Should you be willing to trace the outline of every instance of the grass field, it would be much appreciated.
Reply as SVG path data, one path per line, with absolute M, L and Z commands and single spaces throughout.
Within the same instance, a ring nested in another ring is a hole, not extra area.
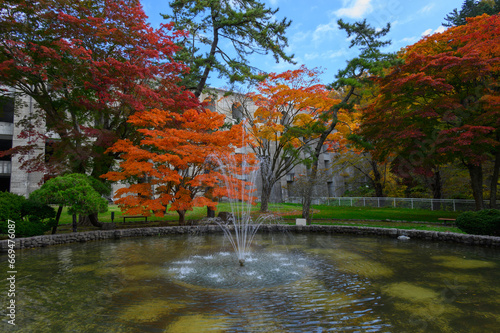
M 456 218 L 460 213 L 456 212 L 421 210 L 398 208 L 343 207 L 323 206 L 312 206 L 313 212 L 313 224 L 336 224 L 358 226 L 365 226 L 423 230 L 461 232 L 458 228 L 446 225 L 437 219 L 442 218 Z M 111 212 L 114 212 L 114 222 L 117 223 L 117 227 L 150 226 L 158 225 L 158 222 L 168 225 L 176 225 L 178 220 L 178 214 L 174 212 L 169 212 L 163 217 L 150 216 L 147 223 L 136 220 L 127 219 L 127 224 L 123 223 L 122 213 L 117 205 L 111 205 L 106 213 L 99 214 L 99 221 L 104 222 L 111 222 Z M 284 223 L 293 224 L 295 219 L 301 217 L 301 204 L 270 204 L 270 212 L 281 217 Z M 206 208 L 196 208 L 186 214 L 186 220 L 199 220 L 206 216 Z M 71 217 L 64 209 L 60 222 L 63 232 L 65 225 L 71 224 Z M 215 214 L 221 211 L 230 211 L 230 205 L 226 203 L 220 203 Z M 258 205 L 252 208 L 252 215 L 256 216 L 260 215 Z

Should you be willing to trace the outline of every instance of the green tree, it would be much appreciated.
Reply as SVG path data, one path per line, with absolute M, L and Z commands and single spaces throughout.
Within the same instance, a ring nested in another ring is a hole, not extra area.
M 69 175 L 60 176 L 50 179 L 38 189 L 31 193 L 30 200 L 37 202 L 49 204 L 59 205 L 56 217 L 56 222 L 51 233 L 55 234 L 57 230 L 58 222 L 64 206 L 68 206 L 68 213 L 73 216 L 73 231 L 77 232 L 77 214 L 86 215 L 91 215 L 97 212 L 103 212 L 107 211 L 107 202 L 93 186 L 100 183 L 83 174 L 67 174 Z
M 460 11 L 456 8 L 451 12 L 444 18 L 446 22 L 443 23 L 443 26 L 449 27 L 454 26 L 465 25 L 467 22 L 467 18 L 479 16 L 483 14 L 493 15 L 500 12 L 500 0 L 465 0 L 461 7 Z
M 360 52 L 359 56 L 350 60 L 345 69 L 339 71 L 331 87 L 340 93 L 341 102 L 336 104 L 326 111 L 317 116 L 319 121 L 311 128 L 310 135 L 314 136 L 315 140 L 309 151 L 309 158 L 311 162 L 308 166 L 308 177 L 312 180 L 310 186 L 304 196 L 304 201 L 302 215 L 310 224 L 310 208 L 312 197 L 313 184 L 318 172 L 319 157 L 323 150 L 323 146 L 335 129 L 339 121 L 339 114 L 343 112 L 350 112 L 355 108 L 355 103 L 359 101 L 359 96 L 357 92 L 372 84 L 370 77 L 372 75 L 382 75 L 385 69 L 392 66 L 396 58 L 394 54 L 386 53 L 382 53 L 380 49 L 385 46 L 389 45 L 391 41 L 382 41 L 381 38 L 385 36 L 390 30 L 390 23 L 384 29 L 378 29 L 370 26 L 365 20 L 351 24 L 340 20 L 338 22 L 340 28 L 346 31 L 348 37 L 352 37 L 350 47 L 356 46 L 360 48 Z
M 228 78 L 231 83 L 263 78 L 258 69 L 250 65 L 248 57 L 253 54 L 272 54 L 277 62 L 281 60 L 292 62 L 293 55 L 289 57 L 283 50 L 289 45 L 284 31 L 290 26 L 291 22 L 285 18 L 278 22 L 274 18 L 279 9 L 267 8 L 262 2 L 254 0 L 175 0 L 170 3 L 172 14 L 163 14 L 164 19 L 174 20 L 176 29 L 188 31 L 189 35 L 180 44 L 183 48 L 177 59 L 184 61 L 190 68 L 189 74 L 184 76 L 183 84 L 189 89 L 194 91 L 196 97 L 200 96 L 212 71 L 218 72 L 219 77 Z M 234 49 L 225 49 L 226 44 L 232 45 Z

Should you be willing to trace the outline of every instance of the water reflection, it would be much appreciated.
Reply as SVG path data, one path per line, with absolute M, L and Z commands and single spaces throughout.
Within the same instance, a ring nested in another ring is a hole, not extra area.
M 30 250 L 17 251 L 18 266 L 16 327 L 8 326 L 3 315 L 2 331 L 35 332 L 218 332 L 230 331 L 279 332 L 339 331 L 344 332 L 443 332 L 494 331 L 500 324 L 499 280 L 500 254 L 494 249 L 421 242 L 399 242 L 394 239 L 323 235 L 278 235 L 258 234 L 245 267 L 238 267 L 231 255 L 231 245 L 219 235 L 179 236 L 96 242 Z M 0 264 L 6 267 L 6 256 L 2 256 Z M 3 292 L 0 300 L 4 305 L 7 297 Z M 6 279 L 4 270 L 0 277 Z

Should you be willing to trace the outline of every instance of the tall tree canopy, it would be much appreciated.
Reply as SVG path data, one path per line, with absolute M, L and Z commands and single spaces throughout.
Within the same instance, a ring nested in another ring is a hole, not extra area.
M 500 165 L 500 101 L 498 80 L 500 73 L 500 15 L 484 16 L 469 19 L 466 25 L 449 28 L 445 32 L 425 37 L 420 41 L 406 48 L 401 54 L 404 64 L 394 68 L 391 73 L 381 80 L 381 94 L 378 100 L 367 109 L 364 122 L 365 134 L 377 142 L 377 147 L 380 151 L 402 153 L 410 159 L 422 159 L 413 163 L 426 167 L 438 166 L 448 162 L 458 160 L 468 169 L 477 209 L 483 208 L 483 164 L 488 161 L 494 163 L 493 172 L 490 176 L 491 185 L 490 189 L 491 201 L 495 203 Z
M 173 13 L 169 15 L 163 15 L 165 19 L 174 20 L 176 29 L 189 31 L 189 36 L 185 36 L 181 43 L 183 48 L 178 58 L 184 61 L 190 68 L 190 74 L 184 77 L 183 84 L 194 92 L 197 97 L 201 95 L 211 72 L 216 71 L 220 77 L 228 78 L 230 82 L 243 82 L 250 79 L 263 79 L 258 69 L 250 65 L 248 57 L 253 54 L 272 54 L 277 62 L 281 60 L 292 62 L 293 56 L 286 55 L 285 50 L 288 44 L 285 32 L 292 22 L 285 18 L 279 22 L 274 18 L 279 9 L 267 8 L 261 1 L 253 0 L 174 0 L 169 3 Z M 224 46 L 228 44 L 233 45 L 228 49 Z
M 475 17 L 484 14 L 494 15 L 500 13 L 500 0 L 465 0 L 460 10 L 456 8 L 445 17 L 445 21 L 447 21 L 442 24 L 447 27 L 463 25 L 467 24 L 467 18 Z
M 95 177 L 107 172 L 113 158 L 103 153 L 118 138 L 123 138 L 133 134 L 126 118 L 135 112 L 155 107 L 173 110 L 196 106 L 198 102 L 191 94 L 183 92 L 178 86 L 178 77 L 187 67 L 173 61 L 177 38 L 185 35 L 181 32 L 171 32 L 171 25 L 165 25 L 156 30 L 146 23 L 146 18 L 139 0 L 101 0 L 79 1 L 55 0 L 4 0 L 0 5 L 0 85 L 13 88 L 16 92 L 31 96 L 39 107 L 31 117 L 18 125 L 24 126 L 25 134 L 40 132 L 41 139 L 45 139 L 45 127 L 49 134 L 55 133 L 57 137 L 52 158 L 52 167 L 75 172 L 92 172 Z M 44 165 L 44 157 L 40 156 L 38 163 L 30 166 L 41 170 Z M 3 91 L 10 95 L 12 89 Z
M 233 153 L 235 148 L 241 147 L 247 143 L 241 124 L 233 126 L 230 130 L 219 130 L 224 124 L 225 116 L 208 110 L 201 112 L 191 109 L 182 113 L 153 109 L 132 115 L 128 121 L 138 127 L 137 133 L 141 139 L 137 144 L 127 139 L 118 141 L 109 150 L 118 154 L 123 160 L 120 164 L 120 170 L 107 173 L 102 177 L 109 180 L 130 183 L 128 187 L 122 188 L 116 191 L 117 202 L 127 214 L 137 214 L 163 216 L 167 209 L 178 212 L 180 224 L 184 222 L 186 212 L 196 207 L 207 206 L 215 210 L 217 203 L 214 199 L 223 196 L 240 198 L 240 189 L 249 184 L 230 175 L 223 175 L 213 161 L 216 157 L 222 159 Z M 225 187 L 226 180 L 233 184 L 232 191 Z M 207 186 L 213 188 L 208 195 L 203 195 Z M 241 154 L 235 157 L 244 158 Z M 236 169 L 231 172 L 237 174 Z

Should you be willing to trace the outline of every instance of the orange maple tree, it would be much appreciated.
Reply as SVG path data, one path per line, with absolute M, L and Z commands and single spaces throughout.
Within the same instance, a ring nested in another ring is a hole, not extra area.
M 256 93 L 249 94 L 258 108 L 253 112 L 247 110 L 246 115 L 249 122 L 249 132 L 252 138 L 251 148 L 261 160 L 261 179 L 262 183 L 261 202 L 261 212 L 267 212 L 269 199 L 274 185 L 297 165 L 310 157 L 303 154 L 304 150 L 308 149 L 310 144 L 319 136 L 318 131 L 322 130 L 326 123 L 320 116 L 340 100 L 330 98 L 328 89 L 318 81 L 320 72 L 316 69 L 311 70 L 302 65 L 299 69 L 287 71 L 279 74 L 272 73 L 263 81 L 258 84 Z
M 246 144 L 245 135 L 242 124 L 233 126 L 228 130 L 219 129 L 224 125 L 224 115 L 208 110 L 200 112 L 191 108 L 182 114 L 164 110 L 155 109 L 133 114 L 128 121 L 137 127 L 137 131 L 142 140 L 137 144 L 127 139 L 116 142 L 109 150 L 121 156 L 120 170 L 109 172 L 101 177 L 114 181 L 128 182 L 129 186 L 116 190 L 117 203 L 126 214 L 135 214 L 163 216 L 167 209 L 179 213 L 179 223 L 184 223 L 186 212 L 196 207 L 207 206 L 214 210 L 217 204 L 216 198 L 224 196 L 241 198 L 240 190 L 249 184 L 236 175 L 240 171 L 237 166 L 228 175 L 220 172 L 215 159 L 223 160 L 230 155 L 240 162 L 244 157 L 240 154 L 235 154 L 235 148 L 239 148 Z M 210 195 L 202 195 L 207 187 L 211 188 Z M 228 187 L 224 185 L 229 182 L 234 186 Z

